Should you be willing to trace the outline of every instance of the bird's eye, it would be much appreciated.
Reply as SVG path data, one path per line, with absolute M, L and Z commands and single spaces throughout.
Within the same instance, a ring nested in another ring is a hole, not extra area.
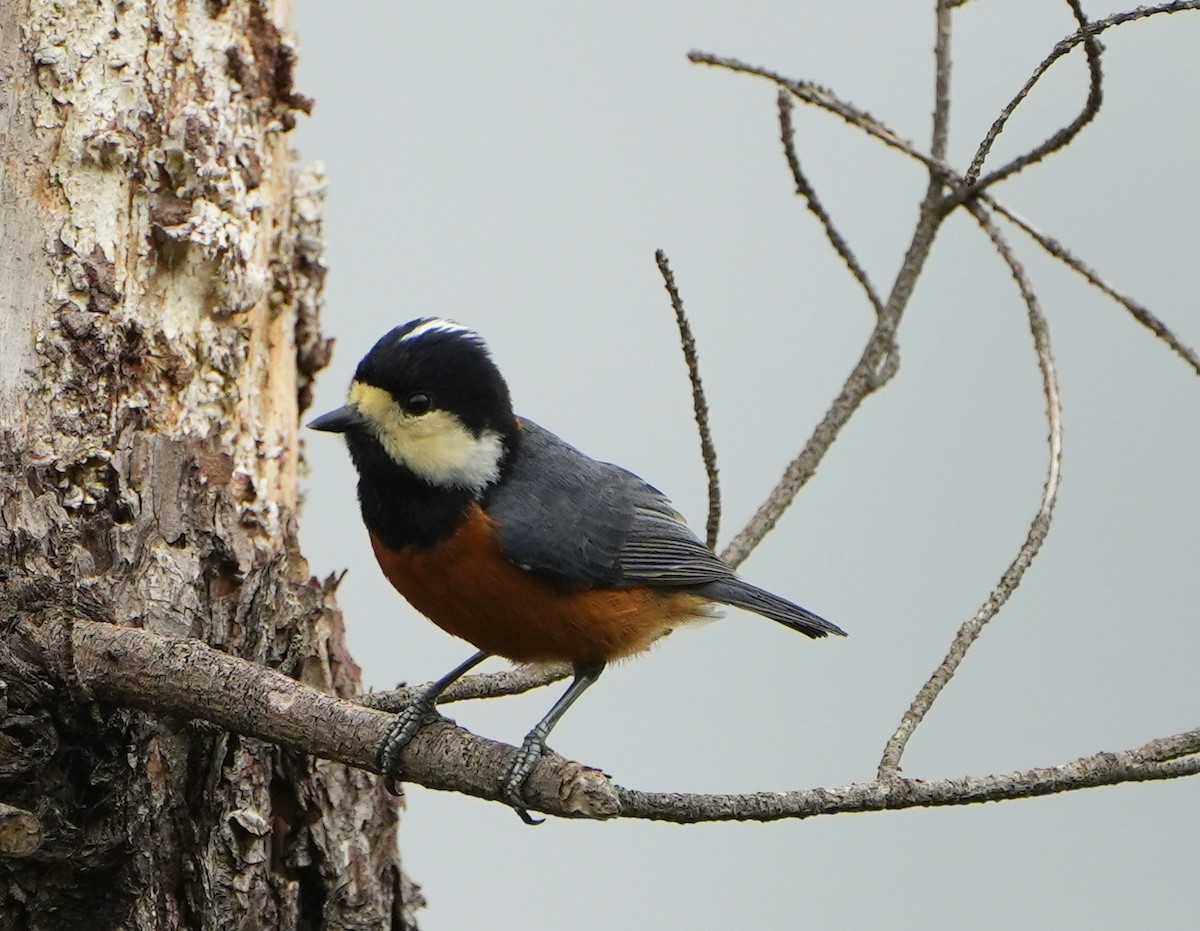
M 419 416 L 426 414 L 432 409 L 433 405 L 432 398 L 426 393 L 422 392 L 418 392 L 410 395 L 406 398 L 402 405 L 405 412 L 410 415 Z

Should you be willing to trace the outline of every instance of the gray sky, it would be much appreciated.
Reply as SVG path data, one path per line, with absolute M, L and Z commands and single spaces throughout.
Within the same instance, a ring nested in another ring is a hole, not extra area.
M 724 542 L 740 528 L 817 423 L 862 349 L 872 314 L 792 189 L 779 147 L 772 86 L 686 62 L 689 48 L 729 55 L 829 86 L 924 146 L 931 112 L 932 2 L 550 3 L 335 4 L 298 0 L 299 88 L 318 102 L 292 143 L 329 170 L 327 332 L 338 339 L 334 362 L 318 383 L 316 412 L 338 405 L 357 360 L 386 329 L 422 314 L 452 316 L 487 337 L 522 412 L 594 455 L 626 465 L 669 493 L 695 526 L 703 527 L 706 495 L 686 376 L 652 251 L 666 249 L 694 323 L 714 419 L 725 497 Z M 815 643 L 746 613 L 669 638 L 649 655 L 611 669 L 554 731 L 553 747 L 635 788 L 688 791 L 791 789 L 868 780 L 903 709 L 1014 555 L 1036 507 L 1045 471 L 1043 400 L 1023 306 L 1007 272 L 965 215 L 945 225 L 901 329 L 899 376 L 859 412 L 780 526 L 741 569 L 747 578 L 804 604 L 848 629 L 849 640 Z M 1196 876 L 1200 781 L 1114 787 L 1035 801 L 775 823 L 693 826 L 552 821 L 530 830 L 501 805 L 411 787 L 403 828 L 404 865 L 430 898 L 423 929 L 622 928 L 962 927 L 1186 925 L 1200 908 Z M 1064 484 L 1050 539 L 1017 595 L 986 632 L 909 747 L 904 772 L 928 779 L 1050 765 L 1197 726 L 1195 569 L 1200 548 L 1200 382 L 1128 315 L 1013 233 L 1050 321 L 1066 413 Z M 995 193 L 1168 320 L 1189 345 L 1200 345 L 1200 194 L 1190 165 L 1200 145 L 1200 13 L 1179 14 L 1106 33 L 1106 102 L 1098 120 L 1066 153 L 1004 185 Z M 411 611 L 375 568 L 354 500 L 354 476 L 341 443 L 312 435 L 303 538 L 314 573 L 350 569 L 340 592 L 354 652 L 373 688 L 439 676 L 471 651 Z M 925 178 L 912 164 L 826 114 L 797 110 L 798 148 L 812 180 L 881 291 L 891 284 L 911 231 Z M 990 122 L 1072 21 L 1065 2 L 968 3 L 957 15 L 951 160 L 964 167 Z M 1082 54 L 1059 63 L 998 144 L 993 165 L 1041 140 L 1076 113 L 1087 90 Z M 560 687 L 451 709 L 456 720 L 486 736 L 516 742 L 553 702 Z

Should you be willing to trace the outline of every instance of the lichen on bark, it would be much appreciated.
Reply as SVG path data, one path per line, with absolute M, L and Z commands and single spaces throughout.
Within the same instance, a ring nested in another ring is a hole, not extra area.
M 0 1 L 0 137 L 4 155 L 0 204 L 0 566 L 0 677 L 9 687 L 0 719 L 0 800 L 35 814 L 46 832 L 41 848 L 26 858 L 1 861 L 0 927 L 408 927 L 419 896 L 401 877 L 395 843 L 396 811 L 374 776 L 209 728 L 108 706 L 38 672 L 22 644 L 30 619 L 73 610 L 175 636 L 190 636 L 346 697 L 359 689 L 358 670 L 345 650 L 332 585 L 312 581 L 296 543 L 299 414 L 309 402 L 311 380 L 330 354 L 317 320 L 324 274 L 320 169 L 295 167 L 286 132 L 311 104 L 292 87 L 295 50 L 285 31 L 286 4 L 257 0 L 169 3 L 164 0 L 101 0 L 92 4 Z

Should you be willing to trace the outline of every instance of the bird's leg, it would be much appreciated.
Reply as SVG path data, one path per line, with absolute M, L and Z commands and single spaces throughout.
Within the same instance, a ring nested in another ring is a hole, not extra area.
M 393 794 L 399 794 L 398 784 L 402 777 L 401 752 L 426 722 L 434 715 L 438 697 L 450 685 L 491 655 L 487 652 L 479 651 L 445 675 L 417 692 L 407 706 L 394 717 L 385 736 L 378 749 L 377 756 L 381 771 L 388 779 L 388 790 Z
M 546 738 L 563 715 L 579 696 L 598 679 L 605 667 L 605 662 L 579 663 L 574 666 L 574 679 L 569 687 L 540 722 L 527 734 L 512 763 L 502 785 L 502 795 L 526 824 L 539 824 L 543 819 L 536 819 L 529 815 L 523 796 L 524 786 L 534 767 L 543 754 Z

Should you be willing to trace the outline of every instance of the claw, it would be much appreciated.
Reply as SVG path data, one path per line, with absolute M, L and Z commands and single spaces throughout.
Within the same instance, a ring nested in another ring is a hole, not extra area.
M 603 661 L 576 664 L 574 678 L 571 684 L 542 720 L 528 733 L 513 760 L 501 788 L 502 797 L 516 812 L 527 825 L 541 824 L 544 819 L 536 819 L 529 815 L 523 795 L 526 782 L 545 750 L 545 741 L 556 723 L 576 699 L 599 677 L 605 666 Z
M 380 770 L 388 779 L 387 787 L 390 794 L 397 796 L 403 793 L 398 784 L 402 781 L 403 770 L 401 762 L 402 751 L 424 725 L 437 717 L 435 709 L 437 695 L 418 694 L 410 704 L 394 717 L 383 740 L 378 748 L 377 755 Z
M 404 748 L 426 723 L 439 718 L 436 709 L 437 699 L 448 686 L 487 658 L 489 654 L 480 651 L 438 680 L 428 685 L 416 693 L 409 705 L 394 717 L 384 738 L 377 751 L 377 760 L 380 770 L 387 779 L 387 790 L 396 797 L 402 794 L 400 786 L 402 775 L 401 755 Z
M 545 818 L 537 818 L 530 815 L 526 809 L 515 806 L 514 810 L 524 823 L 531 826 L 535 826 L 544 823 Z
M 533 769 L 541 757 L 545 748 L 544 739 L 535 731 L 527 736 L 518 751 L 503 782 L 502 791 L 503 798 L 514 810 L 524 823 L 531 825 L 541 824 L 545 819 L 532 817 L 525 806 L 524 787 Z

